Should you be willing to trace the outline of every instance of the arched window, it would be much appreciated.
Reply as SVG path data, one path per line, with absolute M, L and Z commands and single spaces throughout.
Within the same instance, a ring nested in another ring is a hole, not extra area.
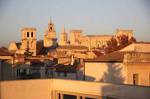
M 31 32 L 31 37 L 33 37 L 33 32 Z
M 29 32 L 27 32 L 27 37 L 29 37 Z

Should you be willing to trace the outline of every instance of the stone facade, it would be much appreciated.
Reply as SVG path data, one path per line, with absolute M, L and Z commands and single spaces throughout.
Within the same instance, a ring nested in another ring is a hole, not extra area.
M 62 31 L 60 35 L 60 38 L 59 45 L 63 46 L 61 45 L 67 45 L 67 41 L 68 43 L 67 38 L 67 34 L 64 27 L 63 26 Z
M 108 54 L 106 55 L 107 57 L 103 56 L 97 60 L 96 59 L 94 60 L 85 61 L 84 72 L 85 70 L 85 80 L 96 81 L 104 82 L 115 83 L 126 84 L 139 85 L 146 86 L 150 86 L 150 53 L 131 52 L 130 52 L 125 52 L 124 55 L 123 54 L 120 56 L 124 58 L 120 60 L 120 58 L 118 61 L 118 57 L 113 57 L 112 56 Z M 117 52 L 116 54 L 115 52 L 114 55 L 118 56 Z M 111 57 L 113 58 L 112 59 L 110 58 L 108 59 L 108 57 Z
M 82 37 L 82 30 L 77 29 L 75 30 L 71 30 L 70 33 L 70 44 L 73 45 L 78 45 L 82 42 L 80 40 Z
M 17 47 L 19 47 L 19 49 L 15 52 L 18 54 L 23 54 L 27 51 L 32 52 L 30 53 L 34 53 L 31 55 L 36 56 L 36 28 L 28 27 L 26 28 L 24 28 L 21 30 L 22 34 L 22 38 L 21 45 Z M 13 47 L 11 48 L 11 46 L 9 47 L 9 49 L 14 49 L 13 48 L 14 47 L 16 46 L 12 46 Z M 16 45 L 14 44 L 10 44 L 12 45 Z
M 70 44 L 73 45 L 80 45 L 88 47 L 89 49 L 94 48 L 103 47 L 101 46 L 106 46 L 108 41 L 113 37 L 110 35 L 84 35 L 82 34 L 82 30 L 71 30 L 70 33 Z
M 112 37 L 114 37 L 117 39 L 117 37 L 124 35 L 128 37 L 128 39 L 131 39 L 133 36 L 133 30 L 129 30 L 117 29 L 116 34 L 114 36 L 112 35 L 84 35 L 82 34 L 82 30 L 77 29 L 75 30 L 71 30 L 70 33 L 70 44 L 73 45 L 80 45 L 88 47 L 89 49 L 96 48 L 105 47 L 107 46 L 107 42 L 111 40 Z

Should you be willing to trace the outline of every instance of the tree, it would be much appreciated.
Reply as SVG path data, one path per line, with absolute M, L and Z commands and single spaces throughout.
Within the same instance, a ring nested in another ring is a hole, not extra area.
M 105 49 L 106 53 L 108 53 L 119 50 L 134 42 L 136 42 L 136 39 L 133 37 L 129 39 L 129 37 L 125 35 L 122 35 L 118 37 L 112 37 L 110 41 L 107 42 L 107 47 Z
M 117 37 L 118 41 L 119 41 L 119 45 L 123 45 L 128 44 L 128 36 L 124 35 Z
M 105 48 L 106 52 L 110 52 L 115 51 L 116 48 L 117 50 L 117 41 L 113 36 L 110 41 L 107 42 L 107 47 Z

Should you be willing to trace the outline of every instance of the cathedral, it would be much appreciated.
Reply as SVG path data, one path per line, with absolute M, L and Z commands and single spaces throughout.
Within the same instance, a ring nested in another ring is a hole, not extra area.
M 80 47 L 86 48 L 85 52 L 86 51 L 89 51 L 96 48 L 106 47 L 107 46 L 107 42 L 111 40 L 112 37 L 117 37 L 123 35 L 129 36 L 128 37 L 129 39 L 133 37 L 133 31 L 131 30 L 127 30 L 117 29 L 115 35 L 84 35 L 82 30 L 80 29 L 76 29 L 70 30 L 70 37 L 68 37 L 68 33 L 66 32 L 65 27 L 63 27 L 61 33 L 60 32 L 60 37 L 59 42 L 57 41 L 55 25 L 50 19 L 50 22 L 49 22 L 45 32 L 42 44 L 43 48 L 48 49 L 52 48 L 50 47 L 61 48 L 67 48 L 68 50 L 71 48 L 75 48 L 76 50 Z M 36 56 L 38 54 L 37 51 L 37 47 L 39 47 L 38 42 L 36 38 L 36 28 L 30 27 L 26 27 L 22 29 L 21 30 L 21 36 L 22 34 L 21 42 L 17 43 L 15 42 L 11 42 L 8 49 L 12 52 L 18 55 L 19 54 L 23 55 L 24 54 L 27 52 L 30 52 L 32 56 Z

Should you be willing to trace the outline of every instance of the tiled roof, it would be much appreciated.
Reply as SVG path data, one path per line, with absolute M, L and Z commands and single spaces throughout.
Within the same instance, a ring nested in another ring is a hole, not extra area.
M 124 55 L 125 53 L 117 51 L 110 53 L 99 57 L 95 59 L 91 59 L 85 60 L 83 61 L 92 62 L 123 62 Z
M 0 56 L 9 56 L 14 55 L 10 53 L 7 48 L 2 47 L 1 49 L 0 47 Z
M 41 41 L 37 41 L 37 55 L 46 55 L 48 52 L 53 51 L 57 48 L 54 46 L 48 47 L 44 47 L 43 42 L 43 40 L 39 40 Z
M 103 53 L 99 51 L 94 50 L 92 51 L 96 56 L 100 56 L 105 55 Z

